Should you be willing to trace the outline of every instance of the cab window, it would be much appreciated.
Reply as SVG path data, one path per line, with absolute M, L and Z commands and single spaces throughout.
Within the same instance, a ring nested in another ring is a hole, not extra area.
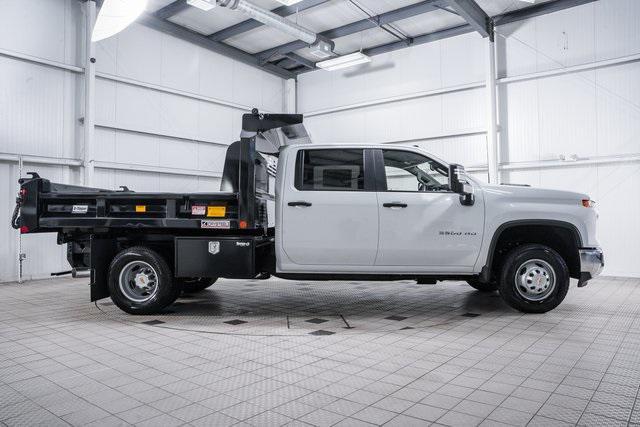
M 295 186 L 298 190 L 309 191 L 355 191 L 364 190 L 365 186 L 364 161 L 364 149 L 319 149 L 317 150 L 300 150 L 297 155 Z
M 445 166 L 427 157 L 420 154 L 408 151 L 396 150 L 383 150 L 384 165 L 385 171 L 387 191 L 412 192 L 444 192 L 449 191 L 448 169 Z

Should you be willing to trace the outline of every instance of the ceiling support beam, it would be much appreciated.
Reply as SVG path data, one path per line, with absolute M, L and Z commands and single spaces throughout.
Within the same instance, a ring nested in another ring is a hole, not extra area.
M 246 32 L 264 25 L 264 24 L 253 19 L 249 19 L 232 26 L 223 29 L 208 36 L 208 38 L 214 41 L 221 41 Z M 323 4 L 328 2 L 330 0 L 304 0 L 291 6 L 282 6 L 272 10 L 272 12 L 282 17 L 286 17 Z
M 282 61 L 278 62 L 278 65 L 283 68 L 289 68 L 296 67 L 300 65 L 312 70 L 317 68 L 314 62 L 294 53 L 289 53 L 284 55 L 286 57 Z
M 465 34 L 474 32 L 474 28 L 467 24 L 463 25 L 420 35 L 412 38 L 409 45 L 406 41 L 398 41 L 369 48 L 363 50 L 363 53 L 369 56 L 374 56 L 406 48 L 410 46 L 415 46 Z M 314 70 L 308 69 L 302 69 L 296 73 L 299 74 L 305 73 Z
M 329 39 L 333 39 L 353 34 L 373 28 L 388 24 L 415 16 L 438 9 L 445 0 L 426 0 L 421 2 L 390 11 L 376 16 L 358 21 L 339 27 L 325 31 L 318 35 Z M 294 41 L 255 54 L 263 60 L 267 60 L 272 57 L 279 54 L 283 55 L 309 46 L 301 41 Z
M 493 39 L 492 20 L 476 2 L 475 0 L 449 0 L 449 5 L 475 29 L 482 37 L 489 37 Z
M 256 67 L 285 79 L 295 78 L 295 74 L 273 64 L 262 64 L 257 57 L 234 47 L 218 42 L 213 41 L 201 34 L 166 20 L 161 19 L 153 15 L 147 14 L 143 14 L 137 21 L 146 26 L 202 47 L 217 53 L 231 58 L 252 66 Z
M 432 42 L 473 32 L 475 30 L 468 24 L 463 25 L 417 36 L 413 38 L 409 44 L 405 41 L 398 41 L 365 49 L 364 48 L 363 53 L 369 56 L 373 56 L 397 50 L 411 46 L 415 46 Z
M 156 16 L 161 19 L 167 19 L 185 10 L 190 6 L 186 2 L 186 0 L 176 0 L 164 7 L 155 12 Z
M 574 7 L 579 6 L 597 1 L 598 0 L 556 0 L 554 1 L 542 3 L 496 16 L 493 19 L 495 25 L 501 25 L 551 13 Z

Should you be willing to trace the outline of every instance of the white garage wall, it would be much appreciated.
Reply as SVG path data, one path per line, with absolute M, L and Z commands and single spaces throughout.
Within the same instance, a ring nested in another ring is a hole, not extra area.
M 498 59 L 501 181 L 587 192 L 597 201 L 600 214 L 599 240 L 607 253 L 606 275 L 640 276 L 640 266 L 635 259 L 640 247 L 640 200 L 635 195 L 640 185 L 640 29 L 640 3 L 636 0 L 600 0 L 593 3 L 497 28 L 497 51 Z M 319 71 L 300 76 L 298 110 L 308 116 L 307 123 L 315 142 L 403 143 L 421 146 L 446 160 L 470 165 L 476 176 L 486 180 L 486 136 L 484 132 L 486 108 L 484 87 L 485 42 L 475 33 L 374 57 L 372 63 L 361 68 L 334 72 Z M 577 162 L 560 161 L 561 156 L 570 159 L 576 157 Z
M 501 133 L 501 162 L 517 170 L 502 172 L 502 180 L 584 192 L 596 200 L 600 216 L 598 237 L 605 250 L 607 263 L 605 274 L 640 277 L 640 268 L 635 255 L 640 249 L 640 201 L 635 195 L 640 185 L 640 60 L 640 2 L 633 0 L 601 0 L 593 3 L 497 28 L 497 38 L 499 63 L 498 72 L 503 81 L 499 88 Z M 550 70 L 570 69 L 577 66 L 585 70 L 566 74 L 544 75 Z M 575 164 L 558 161 L 561 156 L 580 160 Z
M 98 169 L 96 173 L 96 185 L 110 187 L 125 185 L 140 191 L 218 191 L 226 146 L 239 138 L 242 114 L 255 106 L 263 111 L 281 111 L 283 107 L 283 80 L 272 75 L 191 44 L 140 25 L 133 25 L 118 35 L 98 44 L 96 51 L 97 60 L 96 149 L 97 166 L 107 164 L 114 167 L 133 164 L 137 166 L 133 171 Z M 140 167 L 149 170 L 173 170 L 173 175 L 147 173 L 139 174 Z
M 18 273 L 17 262 L 19 241 L 17 232 L 8 226 L 18 188 L 17 181 L 19 175 L 17 159 L 18 154 L 33 156 L 24 163 L 24 171 L 34 171 L 59 182 L 74 182 L 79 179 L 77 168 L 32 163 L 45 160 L 34 156 L 45 156 L 55 158 L 77 159 L 82 136 L 81 128 L 76 119 L 81 116 L 82 76 L 78 72 L 81 59 L 81 39 L 83 24 L 81 4 L 75 0 L 40 0 L 36 2 L 26 2 L 19 0 L 1 0 L 0 5 L 0 88 L 0 156 L 0 179 L 2 183 L 0 194 L 0 241 L 4 242 L 0 249 L 0 281 L 16 280 Z M 35 235 L 23 240 L 23 252 L 28 255 L 24 263 L 25 277 L 38 277 L 66 269 L 64 248 L 56 246 L 56 235 Z M 14 56 L 57 64 L 62 66 L 48 66 L 18 58 Z M 74 71 L 66 70 L 61 64 L 69 64 Z
M 110 188 L 126 185 L 137 191 L 218 191 L 226 146 L 239 138 L 241 115 L 253 107 L 266 111 L 281 111 L 283 107 L 283 83 L 282 79 L 140 25 L 134 25 L 117 36 L 96 45 L 96 77 L 95 186 Z M 36 171 L 52 181 L 82 184 L 83 132 L 79 120 L 83 115 L 84 10 L 81 2 L 74 0 L 39 0 L 35 2 L 20 0 L 0 0 L 0 160 L 0 179 L 4 182 L 0 195 L 5 221 L 0 228 L 0 239 L 8 243 L 0 249 L 0 281 L 17 280 L 18 235 L 8 225 L 17 191 L 18 166 L 16 158 L 26 154 L 24 171 Z M 23 251 L 27 256 L 24 266 L 24 279 L 47 277 L 52 272 L 68 270 L 64 247 L 56 246 L 54 234 L 22 237 Z M 36 164 L 32 161 L 69 163 L 74 166 Z
M 319 71 L 302 75 L 298 83 L 298 110 L 303 113 L 314 142 L 339 143 L 396 143 L 418 145 L 446 159 L 472 166 L 486 164 L 486 153 L 484 79 L 484 40 L 475 33 L 373 57 L 372 63 L 360 68 L 331 72 Z

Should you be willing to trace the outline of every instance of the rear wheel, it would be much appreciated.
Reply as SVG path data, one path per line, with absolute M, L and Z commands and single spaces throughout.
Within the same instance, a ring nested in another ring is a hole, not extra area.
M 528 313 L 543 313 L 555 308 L 563 301 L 567 294 L 570 282 L 569 270 L 564 260 L 555 250 L 543 245 L 531 244 L 515 248 L 507 257 L 503 265 L 499 289 L 501 297 L 512 307 L 520 311 Z
M 181 279 L 178 279 L 178 283 L 179 283 L 184 293 L 195 293 L 200 292 L 210 287 L 216 282 L 217 278 L 185 278 Z
M 120 309 L 131 314 L 152 314 L 158 312 L 175 301 L 179 294 L 181 288 L 173 283 L 173 275 L 166 261 L 156 252 L 145 247 L 133 247 L 123 250 L 117 254 L 110 265 L 108 283 L 111 299 Z
M 494 280 L 486 283 L 482 282 L 476 277 L 467 280 L 466 282 L 472 287 L 481 292 L 493 292 L 498 290 L 498 282 Z

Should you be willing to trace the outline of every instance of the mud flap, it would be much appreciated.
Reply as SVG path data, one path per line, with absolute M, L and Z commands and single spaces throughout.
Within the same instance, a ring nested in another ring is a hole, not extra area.
M 108 286 L 108 272 L 110 264 L 117 252 L 117 247 L 116 240 L 111 238 L 100 238 L 93 236 L 91 238 L 91 280 L 90 284 L 91 292 L 91 302 L 96 301 L 110 296 Z

